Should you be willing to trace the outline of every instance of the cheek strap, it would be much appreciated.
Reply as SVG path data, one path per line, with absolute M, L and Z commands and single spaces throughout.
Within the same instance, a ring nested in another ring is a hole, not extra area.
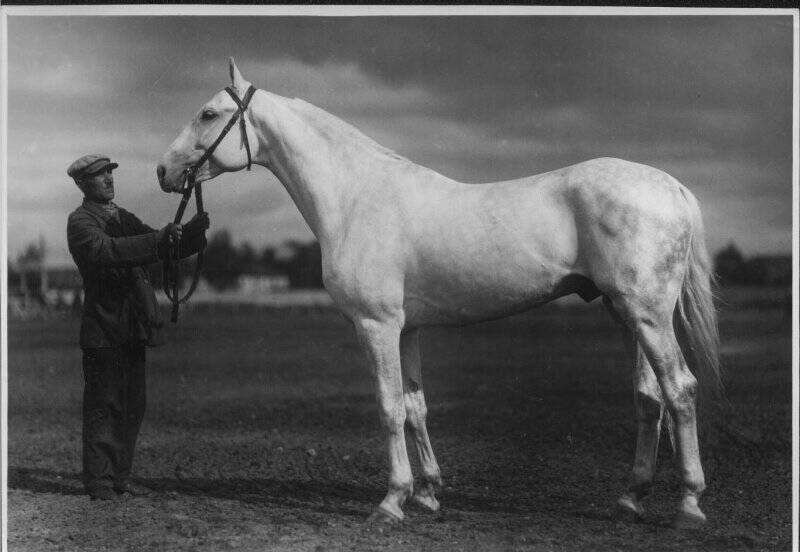
M 245 112 L 256 89 L 251 84 L 241 101 L 231 87 L 226 87 L 225 89 L 231 97 L 238 107 L 238 112 L 242 137 L 246 151 L 248 160 L 247 169 L 249 172 L 251 169 L 251 153 L 249 145 L 249 141 L 247 136 Z

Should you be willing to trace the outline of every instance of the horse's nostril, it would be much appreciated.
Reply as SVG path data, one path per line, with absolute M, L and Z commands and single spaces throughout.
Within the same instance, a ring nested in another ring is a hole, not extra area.
M 162 165 L 158 165 L 157 168 L 157 175 L 160 183 L 163 179 L 166 171 L 164 166 Z

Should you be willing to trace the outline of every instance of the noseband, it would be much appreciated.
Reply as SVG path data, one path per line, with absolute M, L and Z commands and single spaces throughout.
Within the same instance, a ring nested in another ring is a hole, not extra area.
M 195 196 L 197 212 L 203 212 L 203 205 L 201 183 L 195 182 L 197 172 L 203 164 L 209 160 L 218 146 L 239 119 L 242 137 L 247 155 L 247 170 L 250 171 L 252 162 L 250 148 L 246 130 L 246 122 L 245 113 L 256 89 L 251 84 L 241 100 L 230 86 L 224 89 L 229 94 L 238 107 L 217 138 L 198 160 L 184 171 L 186 176 L 182 188 L 176 192 L 182 193 L 182 198 L 176 213 L 173 223 L 179 225 L 193 190 L 196 190 Z M 171 322 L 177 322 L 180 303 L 186 303 L 196 289 L 202 268 L 204 248 L 198 252 L 191 284 L 185 295 L 180 297 L 178 287 L 180 282 L 179 263 L 180 259 L 179 244 L 170 244 L 169 254 L 163 263 L 163 287 L 166 295 L 172 304 Z

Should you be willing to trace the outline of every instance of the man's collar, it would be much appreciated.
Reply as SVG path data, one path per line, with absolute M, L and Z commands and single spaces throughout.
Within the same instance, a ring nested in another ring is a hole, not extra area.
M 112 220 L 119 221 L 118 216 L 119 208 L 112 202 L 105 204 L 99 203 L 86 198 L 83 199 L 83 207 L 106 222 Z

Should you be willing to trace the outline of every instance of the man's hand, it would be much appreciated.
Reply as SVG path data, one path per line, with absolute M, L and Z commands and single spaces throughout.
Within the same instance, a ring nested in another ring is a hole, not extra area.
M 188 237 L 196 235 L 201 233 L 209 228 L 210 224 L 209 216 L 207 212 L 199 212 L 192 219 L 183 226 L 183 232 Z
M 179 243 L 183 233 L 183 229 L 181 225 L 172 223 L 169 223 L 158 232 L 157 240 L 159 244 L 168 245 L 175 245 Z

